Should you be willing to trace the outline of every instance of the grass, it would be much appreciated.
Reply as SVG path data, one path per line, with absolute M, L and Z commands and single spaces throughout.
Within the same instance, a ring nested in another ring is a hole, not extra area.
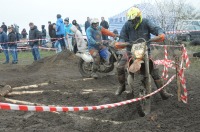
M 33 56 L 31 51 L 21 51 L 23 52 L 18 52 L 18 60 L 19 60 L 18 64 L 21 65 L 27 65 L 32 63 L 33 61 Z M 57 54 L 54 52 L 56 51 L 48 51 L 40 50 L 40 54 L 41 58 L 43 58 L 49 56 Z M 1 52 L 0 55 L 0 63 L 3 63 L 5 61 L 5 57 L 3 52 Z M 12 57 L 9 53 L 10 57 L 10 62 L 12 61 Z

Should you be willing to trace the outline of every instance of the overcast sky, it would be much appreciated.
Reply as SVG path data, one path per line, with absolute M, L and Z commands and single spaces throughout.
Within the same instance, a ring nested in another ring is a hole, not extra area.
M 6 25 L 10 25 L 14 23 L 18 24 L 20 27 L 20 31 L 21 31 L 23 27 L 28 28 L 29 21 L 30 22 L 34 22 L 36 26 L 37 24 L 39 31 L 41 28 L 41 24 L 47 25 L 48 20 L 49 21 L 56 22 L 56 14 L 61 14 L 63 19 L 66 17 L 70 17 L 70 22 L 74 19 L 76 19 L 78 23 L 83 24 L 86 20 L 87 16 L 92 17 L 90 18 L 96 17 L 100 19 L 101 16 L 104 16 L 107 20 L 108 18 L 121 12 L 135 4 L 141 3 L 142 2 L 146 0 L 1 0 L 1 5 L 0 9 L 1 11 L 0 20 L 0 24 L 5 21 Z M 200 2 L 195 2 L 200 0 L 188 0 L 195 5 L 200 5 Z

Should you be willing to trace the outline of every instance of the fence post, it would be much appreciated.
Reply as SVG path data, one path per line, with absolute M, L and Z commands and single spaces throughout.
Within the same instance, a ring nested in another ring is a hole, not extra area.
M 177 91 L 178 101 L 181 101 L 181 88 L 179 74 L 180 69 L 179 66 L 179 57 L 177 56 L 175 56 L 175 60 L 176 74 L 177 87 Z

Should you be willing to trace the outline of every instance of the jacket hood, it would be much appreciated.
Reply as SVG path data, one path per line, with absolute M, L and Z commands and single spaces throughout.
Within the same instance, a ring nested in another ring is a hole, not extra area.
M 72 25 L 70 29 L 74 34 L 78 29 L 77 30 L 76 26 Z
M 56 19 L 61 23 L 63 23 L 63 19 L 61 18 Z

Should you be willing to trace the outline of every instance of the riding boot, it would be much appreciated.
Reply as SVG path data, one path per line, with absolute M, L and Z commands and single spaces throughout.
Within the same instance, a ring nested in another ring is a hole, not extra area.
M 173 96 L 173 95 L 167 92 L 166 89 L 164 89 L 160 91 L 161 98 L 164 100 L 166 100 L 170 97 Z M 158 79 L 160 80 L 154 80 L 154 81 L 156 85 L 157 89 L 161 88 L 164 84 L 162 79 Z
M 115 95 L 120 95 L 126 90 L 125 77 L 125 73 L 124 73 L 120 75 L 118 73 L 118 80 L 120 84 L 120 85 L 117 90 L 116 89 Z
M 93 65 L 91 77 L 95 79 L 99 78 L 98 77 L 98 74 L 96 73 L 98 69 L 98 65 L 93 63 Z

